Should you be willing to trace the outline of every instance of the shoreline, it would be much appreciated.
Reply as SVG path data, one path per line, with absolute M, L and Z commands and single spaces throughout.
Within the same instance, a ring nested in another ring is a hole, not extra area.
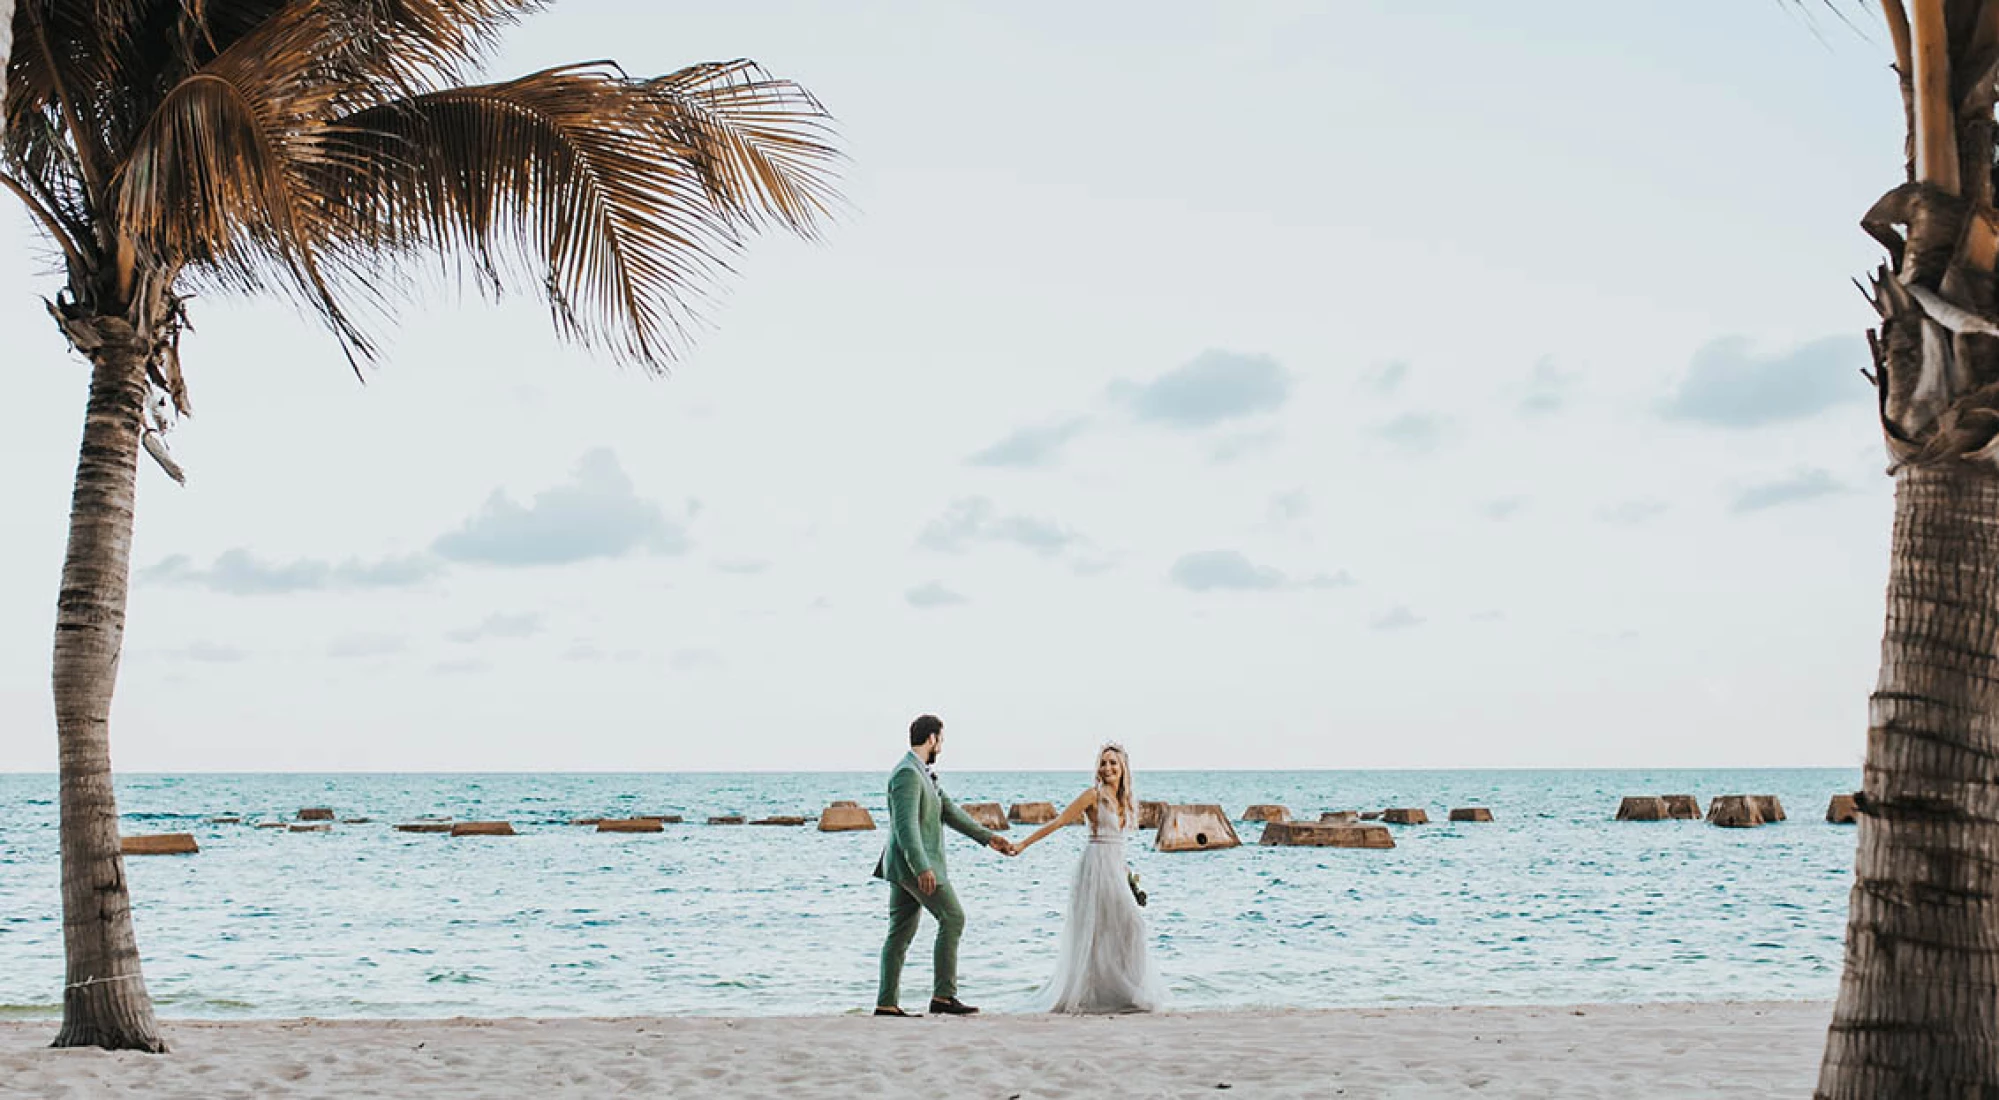
M 1808 1095 L 1815 1083 L 1831 1002 L 1683 1002 L 1629 1004 L 1248 1010 L 1110 1017 L 985 1016 L 895 1021 L 856 1014 L 801 1017 L 626 1017 L 379 1019 L 165 1020 L 168 1056 L 48 1049 L 55 1021 L 0 1021 L 0 1079 L 32 1096 L 178 1099 L 227 1095 L 323 1098 L 388 1095 L 424 1100 L 458 1097 L 744 1096 L 809 1095 L 1054 1097 L 1100 1093 L 1111 1079 L 1122 1096 L 1304 1096 L 1308 1095 L 1594 1097 L 1636 1089 L 1681 1096 Z

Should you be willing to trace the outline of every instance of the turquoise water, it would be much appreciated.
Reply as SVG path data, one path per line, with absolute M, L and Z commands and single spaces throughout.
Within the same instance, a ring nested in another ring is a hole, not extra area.
M 884 823 L 883 773 L 731 775 L 169 775 L 125 777 L 119 787 L 126 832 L 193 831 L 200 855 L 127 860 L 145 972 L 162 1014 L 183 1017 L 428 1017 L 454 1015 L 800 1014 L 848 1012 L 871 1003 L 887 889 L 869 878 L 883 834 L 683 824 L 661 834 L 603 835 L 565 824 L 574 816 L 814 813 L 832 799 L 859 799 Z M 1134 843 L 1157 954 L 1179 1008 L 1831 998 L 1836 990 L 1855 831 L 1822 822 L 1828 797 L 1858 785 L 1857 770 L 1726 771 L 1194 772 L 1140 774 L 1142 798 L 1244 805 L 1277 801 L 1303 812 L 1422 805 L 1438 823 L 1397 828 L 1394 851 L 1259 848 L 1248 824 L 1242 849 L 1166 855 Z M 1083 838 L 1072 829 L 1011 862 L 951 834 L 951 871 L 971 917 L 961 960 L 964 999 L 993 1006 L 1030 991 L 1052 966 L 1068 874 Z M 53 1015 L 62 978 L 54 777 L 0 774 L 0 1017 Z M 1623 793 L 1777 793 L 1792 820 L 1755 830 L 1610 820 Z M 1085 785 L 1083 773 L 945 774 L 945 789 L 962 801 L 1065 800 Z M 311 835 L 204 823 L 214 813 L 277 818 L 320 804 L 377 822 Z M 389 823 L 428 814 L 513 821 L 518 837 L 461 839 L 393 832 Z M 927 921 L 907 972 L 906 1003 L 928 994 Z M 1449 806 L 1489 805 L 1493 824 L 1443 824 Z

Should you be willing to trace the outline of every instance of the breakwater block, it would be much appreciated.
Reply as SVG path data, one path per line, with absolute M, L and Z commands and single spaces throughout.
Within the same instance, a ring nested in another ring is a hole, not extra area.
M 516 832 L 510 823 L 505 821 L 468 821 L 451 824 L 448 834 L 454 837 L 467 836 L 515 836 Z
M 681 824 L 684 820 L 683 816 L 678 814 L 651 814 L 638 816 L 665 824 Z
M 294 833 L 331 833 L 333 824 L 326 822 L 301 822 L 288 825 L 288 831 Z
M 1054 806 L 1047 802 L 1024 802 L 1012 804 L 1008 813 L 1009 820 L 1014 823 L 1029 825 L 1040 825 L 1054 821 L 1059 815 Z
M 1827 822 L 1837 824 L 1856 824 L 1858 817 L 1857 797 L 1852 794 L 1835 794 L 1830 800 L 1826 814 Z
M 128 856 L 147 855 L 178 855 L 199 853 L 199 846 L 191 833 L 170 833 L 166 834 L 127 836 L 121 838 L 121 853 Z
M 1667 818 L 1677 820 L 1701 820 L 1703 815 L 1699 803 L 1692 794 L 1670 794 L 1662 796 L 1665 803 Z
M 425 834 L 447 834 L 452 832 L 454 827 L 450 821 L 420 821 L 411 823 L 395 824 L 394 829 L 399 832 Z
M 994 802 L 960 803 L 960 808 L 978 824 L 991 831 L 997 832 L 1010 830 L 1005 809 L 998 803 Z
M 287 823 L 280 821 L 267 821 L 265 822 L 258 822 L 255 827 L 259 829 L 284 829 Z
M 244 819 L 239 815 L 220 815 L 208 819 L 208 824 L 219 825 L 241 825 Z
M 1287 807 L 1275 804 L 1257 804 L 1247 807 L 1241 820 L 1269 823 L 1274 822 L 1287 822 L 1291 820 L 1291 814 Z
M 1711 799 L 1707 820 L 1709 824 L 1722 827 L 1739 828 L 1756 827 L 1765 823 L 1759 796 L 1741 795 L 1724 795 Z
M 718 815 L 707 818 L 707 824 L 714 826 L 733 826 L 746 824 L 747 820 L 743 815 Z
M 1627 796 L 1622 799 L 1616 812 L 1616 821 L 1662 821 L 1668 819 L 1668 807 L 1665 799 L 1658 796 Z
M 334 811 L 329 808 L 319 807 L 317 808 L 303 808 L 298 811 L 297 818 L 301 821 L 331 821 L 335 819 Z
M 1170 804 L 1162 801 L 1141 801 L 1140 806 L 1140 829 L 1157 829 L 1163 819 L 1166 810 Z
M 341 819 L 340 824 L 355 825 L 369 824 L 373 823 L 373 819 L 364 816 Z
M 1365 811 L 1358 814 L 1359 819 L 1364 822 L 1369 821 L 1379 821 L 1383 816 L 1381 811 Z
M 1776 795 L 1756 795 L 1752 797 L 1756 800 L 1759 810 L 1765 822 L 1781 822 L 1787 819 L 1781 802 Z
M 749 822 L 750 824 L 762 826 L 775 826 L 796 827 L 806 825 L 806 818 L 802 816 L 788 815 L 775 815 Z
M 1427 812 L 1420 808 L 1389 808 L 1382 811 L 1381 819 L 1385 824 L 1417 825 L 1430 823 Z
M 633 818 L 631 819 L 599 819 L 596 823 L 596 831 L 603 833 L 656 833 L 663 832 L 663 823 L 653 818 Z
M 1486 807 L 1465 807 L 1450 809 L 1448 819 L 1453 822 L 1491 822 L 1495 819 L 1490 809 Z
M 599 817 L 582 817 L 569 820 L 569 825 L 580 827 L 593 827 L 598 825 L 606 819 Z
M 1361 815 L 1355 811 L 1345 810 L 1343 811 L 1329 811 L 1321 813 L 1319 821 L 1323 824 L 1351 824 L 1359 822 Z
M 1210 804 L 1170 805 L 1164 815 L 1155 838 L 1155 848 L 1163 853 L 1231 848 L 1240 846 L 1241 842 L 1227 816 L 1220 806 Z
M 869 812 L 854 802 L 834 802 L 820 814 L 817 831 L 824 832 L 868 831 L 876 829 L 876 824 Z
M 1384 825 L 1311 822 L 1270 822 L 1264 827 L 1260 844 L 1266 846 L 1290 846 L 1374 849 L 1393 849 L 1395 844 L 1390 830 Z

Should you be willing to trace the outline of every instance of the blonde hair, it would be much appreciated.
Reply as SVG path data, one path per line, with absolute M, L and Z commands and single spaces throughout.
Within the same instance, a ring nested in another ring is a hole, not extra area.
M 1096 763 L 1099 768 L 1106 754 L 1114 754 L 1120 765 L 1120 772 L 1117 788 L 1110 792 L 1111 804 L 1117 813 L 1120 827 L 1128 828 L 1140 818 L 1128 756 L 1122 745 L 1115 742 L 1108 742 L 1100 749 Z M 1101 791 L 1102 785 L 1100 780 L 1098 786 Z

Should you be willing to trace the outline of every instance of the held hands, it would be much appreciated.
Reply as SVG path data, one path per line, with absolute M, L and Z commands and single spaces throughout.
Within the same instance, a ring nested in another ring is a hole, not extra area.
M 995 835 L 989 842 L 989 846 L 1004 855 L 1011 857 L 1019 855 L 1021 850 L 1006 838 Z

